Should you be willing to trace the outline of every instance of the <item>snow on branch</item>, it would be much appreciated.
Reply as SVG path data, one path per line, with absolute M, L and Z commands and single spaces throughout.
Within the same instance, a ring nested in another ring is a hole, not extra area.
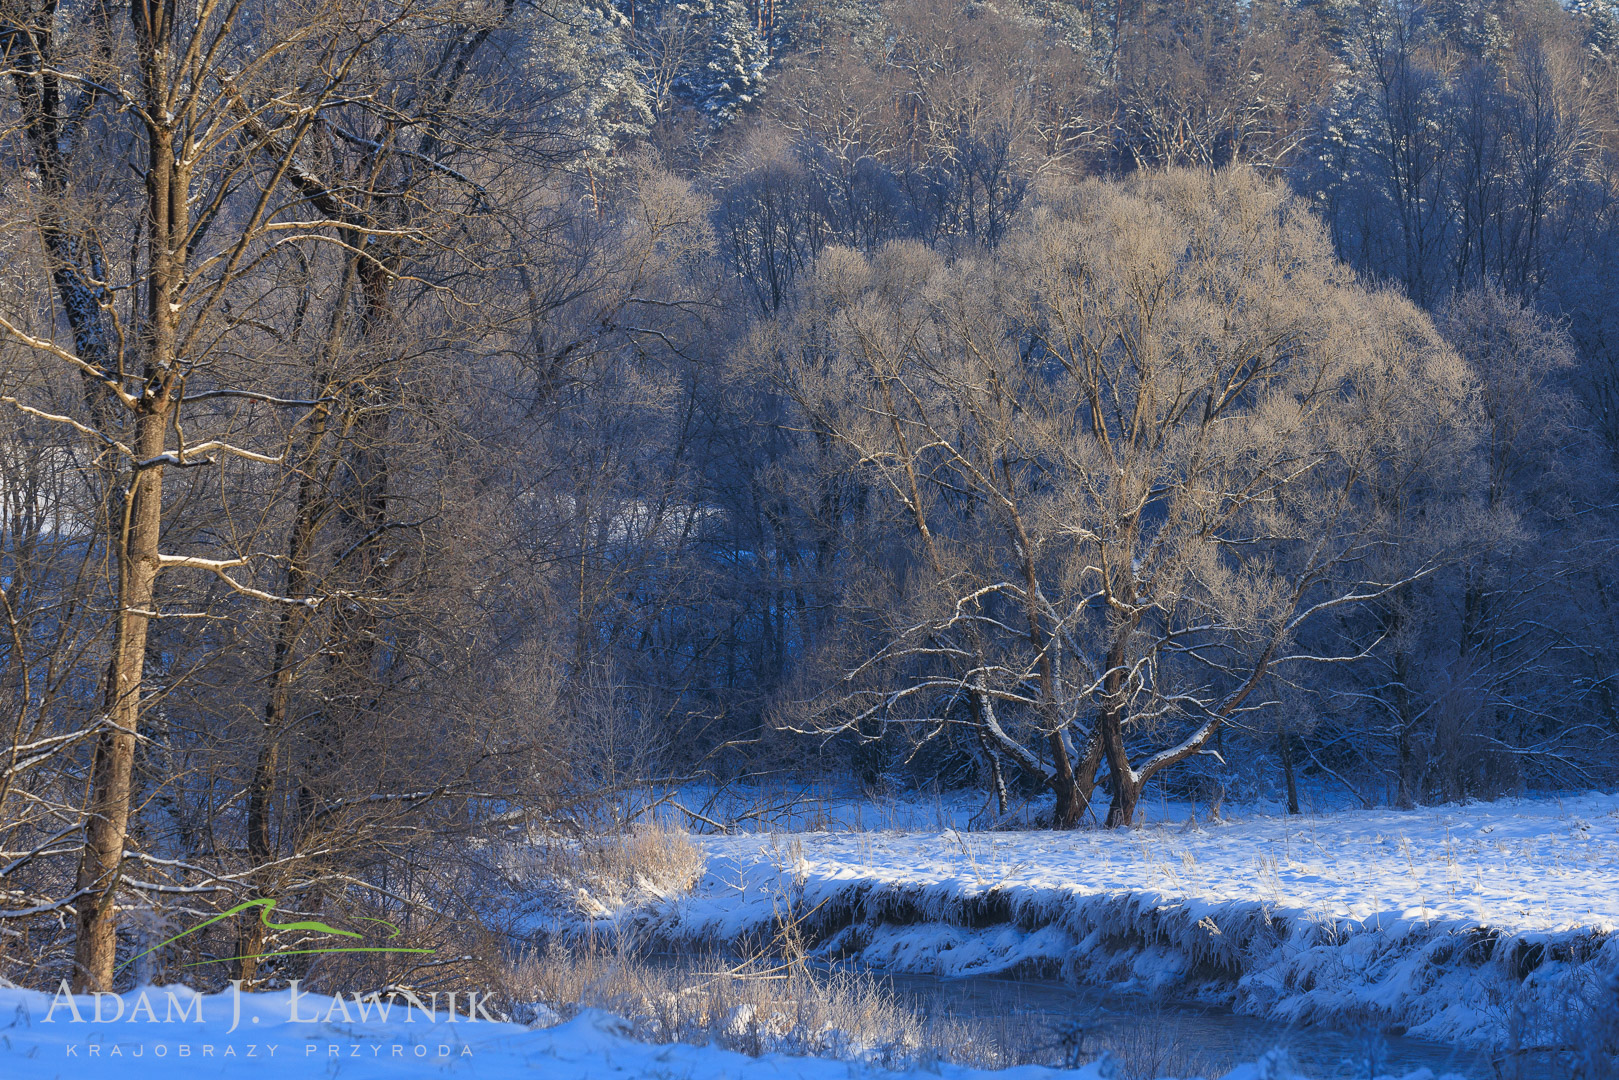
M 136 409 L 139 400 L 124 390 L 119 379 L 49 340 L 34 337 L 0 316 L 0 330 L 4 330 L 20 343 L 30 348 L 47 353 L 66 362 L 103 385 L 112 392 L 127 409 Z
M 227 559 L 211 559 L 202 557 L 159 554 L 160 569 L 171 569 L 182 568 L 203 570 L 214 574 L 236 593 L 266 602 L 302 607 L 313 610 L 321 604 L 321 598 L 308 597 L 304 598 L 285 596 L 268 592 L 239 582 L 227 573 L 228 569 L 247 565 L 251 557 L 243 556 Z
M 69 426 L 84 435 L 97 440 L 106 446 L 132 458 L 134 454 L 126 445 L 98 430 L 65 415 L 48 413 L 44 411 L 22 403 L 12 395 L 0 396 L 0 401 L 10 405 L 24 414 L 40 419 Z

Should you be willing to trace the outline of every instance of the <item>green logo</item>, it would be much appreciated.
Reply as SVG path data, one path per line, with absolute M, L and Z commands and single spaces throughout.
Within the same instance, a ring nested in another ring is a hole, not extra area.
M 128 959 L 118 968 L 120 972 L 139 959 L 200 930 L 252 908 L 259 908 L 262 925 L 272 930 L 301 930 L 363 940 L 363 935 L 353 931 L 337 929 L 327 924 L 312 920 L 278 923 L 271 920 L 270 915 L 277 902 L 269 897 L 246 901 L 165 940 Z M 320 948 L 293 949 L 225 957 L 194 962 L 184 966 L 191 967 L 249 959 L 305 954 L 394 952 L 399 953 L 431 954 L 437 949 L 382 946 L 332 946 Z M 390 930 L 389 940 L 401 937 L 402 930 L 388 920 L 360 917 L 364 921 L 381 924 Z

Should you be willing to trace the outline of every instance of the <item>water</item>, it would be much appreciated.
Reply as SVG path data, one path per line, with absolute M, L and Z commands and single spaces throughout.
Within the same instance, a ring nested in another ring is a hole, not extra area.
M 1192 1058 L 1217 1076 L 1239 1064 L 1254 1061 L 1273 1048 L 1285 1049 L 1294 1068 L 1318 1080 L 1362 1080 L 1388 1075 L 1399 1077 L 1426 1067 L 1439 1077 L 1449 1072 L 1473 1080 L 1513 1077 L 1517 1080 L 1566 1080 L 1569 1074 L 1543 1055 L 1527 1055 L 1498 1069 L 1486 1052 L 1367 1031 L 1356 1033 L 1317 1027 L 1298 1027 L 1233 1013 L 1221 1008 L 1123 994 L 1049 980 L 988 977 L 945 978 L 873 971 L 896 995 L 923 1015 L 968 1020 L 1021 1019 L 1030 1026 L 1055 1030 L 1076 1025 L 1085 1031 L 1089 1046 L 1125 1045 L 1139 1048 L 1148 1040 L 1173 1049 L 1167 1060 Z

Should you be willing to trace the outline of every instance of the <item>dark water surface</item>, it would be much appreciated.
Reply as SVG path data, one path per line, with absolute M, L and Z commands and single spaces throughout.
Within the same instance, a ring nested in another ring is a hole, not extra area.
M 1400 1077 L 1426 1067 L 1437 1077 L 1450 1073 L 1472 1080 L 1565 1080 L 1570 1074 L 1543 1054 L 1527 1054 L 1517 1061 L 1492 1062 L 1488 1052 L 1367 1031 L 1357 1033 L 1320 1027 L 1298 1027 L 1233 1013 L 1222 1008 L 1123 994 L 1050 980 L 984 976 L 944 978 L 867 969 L 893 990 L 899 998 L 926 1016 L 978 1020 L 1015 1019 L 1054 1031 L 1079 1026 L 1095 1046 L 1119 1045 L 1138 1048 L 1153 1041 L 1171 1048 L 1167 1060 L 1193 1058 L 1218 1075 L 1242 1063 L 1254 1061 L 1273 1048 L 1285 1049 L 1292 1067 L 1317 1080 L 1346 1080 L 1390 1075 Z

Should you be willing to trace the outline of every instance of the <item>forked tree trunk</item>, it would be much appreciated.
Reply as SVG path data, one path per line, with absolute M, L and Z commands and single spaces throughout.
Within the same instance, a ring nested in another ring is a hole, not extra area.
M 1108 762 L 1112 796 L 1105 824 L 1109 828 L 1127 827 L 1133 824 L 1143 782 L 1131 766 L 1124 740 L 1124 720 L 1126 705 L 1124 700 L 1125 682 L 1123 674 L 1126 634 L 1120 633 L 1107 654 L 1107 667 L 1103 682 L 1103 706 L 1099 723 L 1101 738 Z
M 1087 740 L 1085 749 L 1076 762 L 1074 770 L 1074 784 L 1079 804 L 1071 827 L 1077 826 L 1083 815 L 1091 810 L 1091 797 L 1096 787 L 1096 774 L 1103 758 L 1104 746 L 1100 730 L 1093 728 Z
M 1039 610 L 1040 585 L 1034 562 L 1034 547 L 1016 505 L 1013 501 L 1009 507 L 1010 524 L 1020 553 L 1025 581 L 1025 614 L 1030 645 L 1036 651 L 1040 698 L 1037 710 L 1046 729 L 1053 763 L 1053 772 L 1049 782 L 1056 796 L 1053 825 L 1060 829 L 1074 829 L 1087 811 L 1096 765 L 1083 762 L 1077 775 L 1063 735 L 1063 724 L 1057 700 L 1058 683 Z M 1015 490 L 1010 464 L 1004 457 L 1000 462 L 1008 491 Z
M 1134 824 L 1134 817 L 1143 786 L 1133 774 L 1126 776 L 1110 771 L 1114 785 L 1114 794 L 1104 823 L 1107 828 L 1126 828 Z M 1110 770 L 1114 768 L 1112 760 L 1113 754 L 1109 752 Z
M 1221 703 L 1192 735 L 1178 746 L 1150 756 L 1138 771 L 1130 765 L 1123 735 L 1125 702 L 1118 661 L 1122 660 L 1122 639 L 1109 654 L 1109 681 L 1118 676 L 1120 683 L 1103 682 L 1107 688 L 1102 733 L 1106 743 L 1114 795 L 1106 823 L 1108 827 L 1128 827 L 1134 823 L 1135 812 L 1145 785 L 1160 771 L 1178 764 L 1203 750 L 1233 713 L 1261 682 L 1268 672 L 1280 635 L 1273 637 L 1248 673 L 1246 680 Z
M 1060 829 L 1071 829 L 1077 826 L 1086 809 L 1088 790 L 1083 794 L 1079 790 L 1072 763 L 1059 733 L 1052 733 L 1048 738 L 1053 760 L 1053 773 L 1049 781 L 1056 797 L 1053 826 Z

